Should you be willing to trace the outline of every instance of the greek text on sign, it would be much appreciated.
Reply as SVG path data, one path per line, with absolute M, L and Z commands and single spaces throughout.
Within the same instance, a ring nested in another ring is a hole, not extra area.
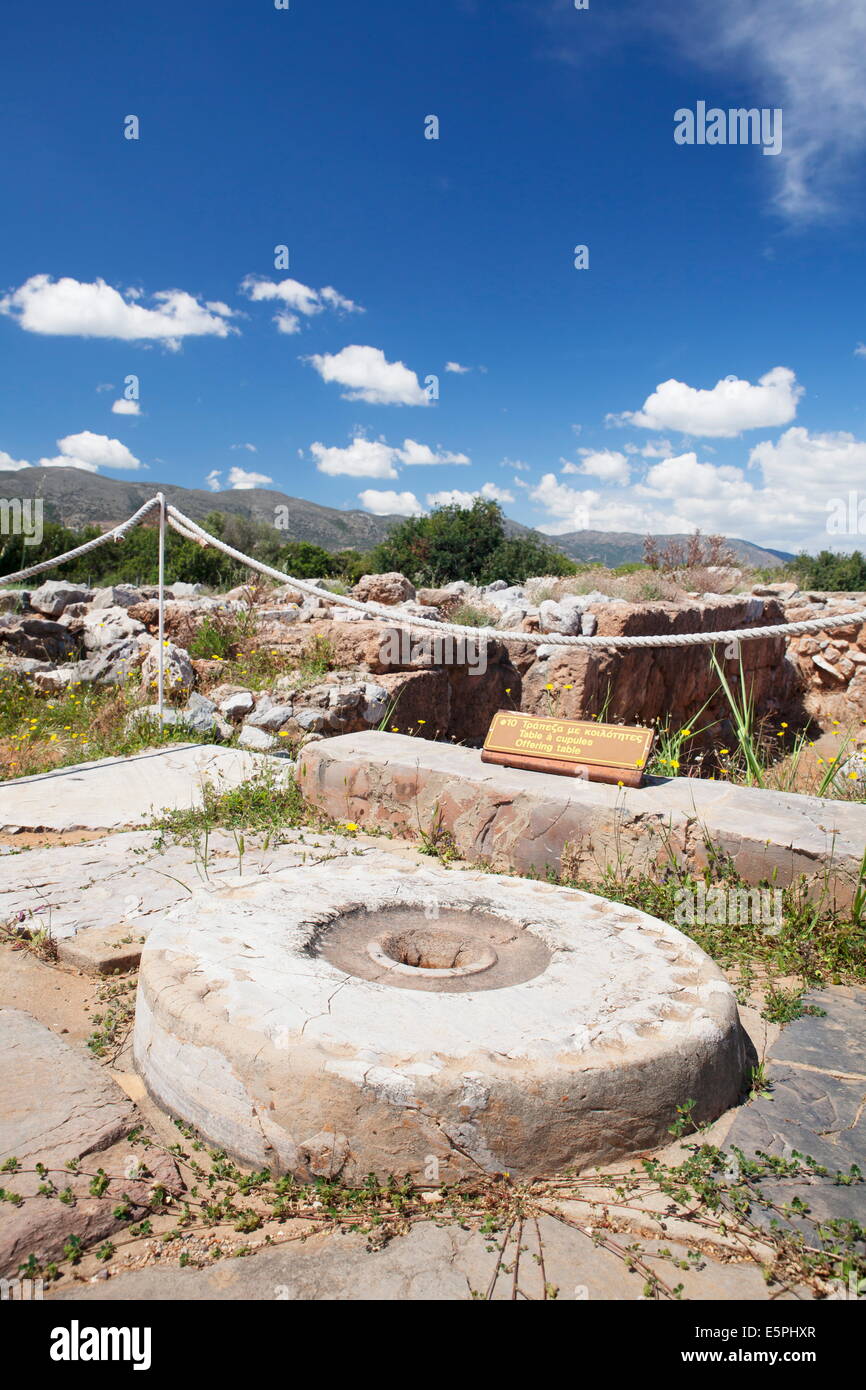
M 529 758 L 551 759 L 585 765 L 627 770 L 641 769 L 645 766 L 654 732 L 651 728 L 615 725 L 560 719 L 502 711 L 495 713 L 483 748 L 488 752 L 519 755 Z

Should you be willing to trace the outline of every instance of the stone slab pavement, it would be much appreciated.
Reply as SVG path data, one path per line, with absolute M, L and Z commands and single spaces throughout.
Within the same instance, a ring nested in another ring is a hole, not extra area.
M 241 861 L 236 838 L 221 829 L 209 835 L 206 860 L 202 849 L 160 838 L 155 830 L 122 832 L 74 844 L 22 849 L 0 845 L 0 921 L 15 922 L 23 913 L 25 926 L 49 929 L 57 944 L 59 958 L 84 970 L 100 973 L 133 968 L 139 961 L 142 945 L 153 925 L 169 910 L 201 886 L 217 887 L 229 880 L 327 860 L 375 854 L 377 862 L 403 865 L 404 858 L 347 837 L 287 829 L 281 833 L 282 843 L 265 845 L 263 836 L 247 832 Z
M 46 1292 L 46 1297 L 61 1301 L 107 1300 L 442 1301 L 534 1299 L 553 1298 L 564 1301 L 640 1299 L 646 1275 L 629 1271 L 620 1255 L 596 1247 L 588 1234 L 544 1215 L 524 1225 L 516 1277 L 514 1269 L 517 1246 L 516 1232 L 500 1252 L 505 1233 L 483 1234 L 453 1223 L 421 1222 L 374 1251 L 361 1233 L 319 1235 L 274 1246 L 242 1258 L 227 1258 L 205 1269 L 152 1266 Z M 705 1257 L 699 1268 L 682 1270 L 653 1254 L 663 1246 L 682 1259 L 686 1249 L 673 1242 L 641 1241 L 653 1272 L 670 1286 L 683 1284 L 683 1296 L 691 1299 L 762 1300 L 769 1295 L 759 1267 L 749 1264 L 722 1264 Z M 622 1246 L 633 1243 L 632 1237 L 623 1236 Z
M 69 1235 L 88 1241 L 102 1238 L 119 1225 L 111 1198 L 90 1198 L 86 1179 L 76 1177 L 65 1167 L 70 1159 L 92 1159 L 94 1168 L 106 1163 L 105 1152 L 113 1153 L 116 1165 L 105 1170 L 117 1174 L 133 1203 L 144 1198 L 149 1184 L 127 1181 L 123 1166 L 130 1154 L 118 1146 L 141 1120 L 135 1108 L 104 1069 L 81 1047 L 68 1044 L 26 1011 L 0 1007 L 0 1165 L 14 1156 L 23 1171 L 2 1173 L 4 1189 L 28 1199 L 19 1204 L 0 1201 L 0 1276 L 12 1276 L 31 1253 L 42 1259 L 58 1259 Z M 38 1162 L 53 1170 L 51 1178 L 57 1188 L 72 1187 L 76 1200 L 71 1205 L 36 1194 L 41 1179 L 32 1171 Z M 170 1179 L 174 1167 L 170 1160 L 155 1158 L 151 1169 Z
M 804 1002 L 825 1011 L 822 1015 L 806 1015 L 784 1028 L 767 1053 L 769 1092 L 739 1110 L 726 1138 L 725 1148 L 738 1147 L 747 1155 L 760 1151 L 790 1159 L 795 1151 L 813 1159 L 832 1173 L 847 1173 L 855 1165 L 866 1178 L 866 988 L 834 986 L 807 995 Z M 800 1178 L 764 1180 L 762 1190 L 780 1206 L 799 1197 L 809 1205 L 813 1218 L 824 1220 L 853 1220 L 866 1225 L 866 1180 L 837 1185 Z
M 649 778 L 642 788 L 621 787 L 482 763 L 479 750 L 389 733 L 370 732 L 342 735 L 305 746 L 298 759 L 298 777 L 306 798 L 329 815 L 349 818 L 368 830 L 377 829 L 411 837 L 437 828 L 450 834 L 464 859 L 499 870 L 526 873 L 560 866 L 565 847 L 579 875 L 595 881 L 609 864 L 637 872 L 651 872 L 671 859 L 698 872 L 706 866 L 709 854 L 727 854 L 746 883 L 773 882 L 783 887 L 804 875 L 822 888 L 826 881 L 840 908 L 852 901 L 866 840 L 866 805 L 738 786 L 699 778 Z
M 164 809 L 187 809 L 201 804 L 203 784 L 207 779 L 227 791 L 267 769 L 276 777 L 290 776 L 293 765 L 289 760 L 236 749 L 202 744 L 176 744 L 123 757 L 108 758 L 0 783 L 0 834 L 42 831 L 64 833 L 80 830 L 115 830 L 142 824 Z

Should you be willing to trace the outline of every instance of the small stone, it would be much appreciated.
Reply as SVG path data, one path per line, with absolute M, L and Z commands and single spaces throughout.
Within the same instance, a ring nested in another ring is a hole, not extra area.
M 294 717 L 297 724 L 306 732 L 320 732 L 325 726 L 325 719 L 319 710 L 309 709 L 304 709 L 297 713 Z
M 389 572 L 382 574 L 363 575 L 352 591 L 353 597 L 365 602 L 387 605 L 395 605 L 416 598 L 415 586 L 405 576 L 398 572 Z
M 293 706 L 289 704 L 273 704 L 269 702 L 267 707 L 259 706 L 245 721 L 245 727 L 261 729 L 275 733 L 282 729 L 293 717 Z
M 260 728 L 245 725 L 241 730 L 238 740 L 238 746 L 256 751 L 268 752 L 274 749 L 278 743 L 277 739 Z
M 69 604 L 79 602 L 89 602 L 93 594 L 92 590 L 63 581 L 48 580 L 30 594 L 30 607 L 50 618 L 57 618 Z
M 254 698 L 251 692 L 247 690 L 241 690 L 222 700 L 219 705 L 220 712 L 234 722 L 238 722 L 253 710 L 255 706 Z

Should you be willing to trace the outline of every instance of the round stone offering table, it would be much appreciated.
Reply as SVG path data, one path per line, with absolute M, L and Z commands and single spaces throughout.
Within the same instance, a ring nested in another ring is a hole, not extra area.
M 483 1170 L 530 1176 L 599 1164 L 665 1143 L 677 1106 L 693 1098 L 696 1119 L 710 1120 L 738 1101 L 745 1073 L 744 1039 L 732 989 L 709 957 L 676 929 L 639 911 L 578 891 L 522 879 L 470 871 L 376 865 L 375 855 L 241 879 L 195 896 L 170 912 L 151 932 L 142 957 L 134 1036 L 135 1064 L 156 1102 L 240 1161 L 279 1172 L 357 1180 L 371 1172 L 444 1182 Z

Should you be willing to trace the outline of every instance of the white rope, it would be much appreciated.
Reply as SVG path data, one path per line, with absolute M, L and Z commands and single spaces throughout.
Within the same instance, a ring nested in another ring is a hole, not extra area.
M 622 636 L 588 636 L 501 630 L 494 628 L 462 625 L 396 612 L 389 606 L 366 603 L 348 596 L 337 594 L 258 561 L 213 536 L 171 504 L 165 510 L 169 526 L 184 538 L 205 546 L 209 545 L 249 568 L 287 584 L 328 604 L 358 610 L 367 617 L 379 619 L 396 628 L 419 628 L 442 633 L 456 633 L 468 637 L 536 645 L 611 649 L 656 648 L 709 645 L 819 632 L 856 623 L 866 623 L 866 609 L 798 622 L 701 633 Z M 0 583 L 22 580 L 85 554 L 108 541 L 121 541 L 126 533 L 154 509 L 163 505 L 162 495 L 158 495 L 141 506 L 126 522 L 62 555 L 0 578 Z
M 821 631 L 834 627 L 866 622 L 866 610 L 792 623 L 706 633 L 674 634 L 654 636 L 572 636 L 554 633 L 530 633 L 466 626 L 395 612 L 387 606 L 365 603 L 347 596 L 338 595 L 255 560 L 212 536 L 173 506 L 168 505 L 169 525 L 188 537 L 206 542 L 232 558 L 267 576 L 278 579 L 331 605 L 356 609 L 370 617 L 382 618 L 395 627 L 417 627 L 435 631 L 503 641 L 517 641 L 540 645 L 595 647 L 621 649 L 707 645 Z
M 121 541 L 129 530 L 136 525 L 152 510 L 160 504 L 157 496 L 142 505 L 127 521 L 72 550 L 52 559 L 38 563 L 30 567 L 8 575 L 0 576 L 0 581 L 4 584 L 28 578 L 32 575 L 59 566 L 92 550 L 110 541 Z

